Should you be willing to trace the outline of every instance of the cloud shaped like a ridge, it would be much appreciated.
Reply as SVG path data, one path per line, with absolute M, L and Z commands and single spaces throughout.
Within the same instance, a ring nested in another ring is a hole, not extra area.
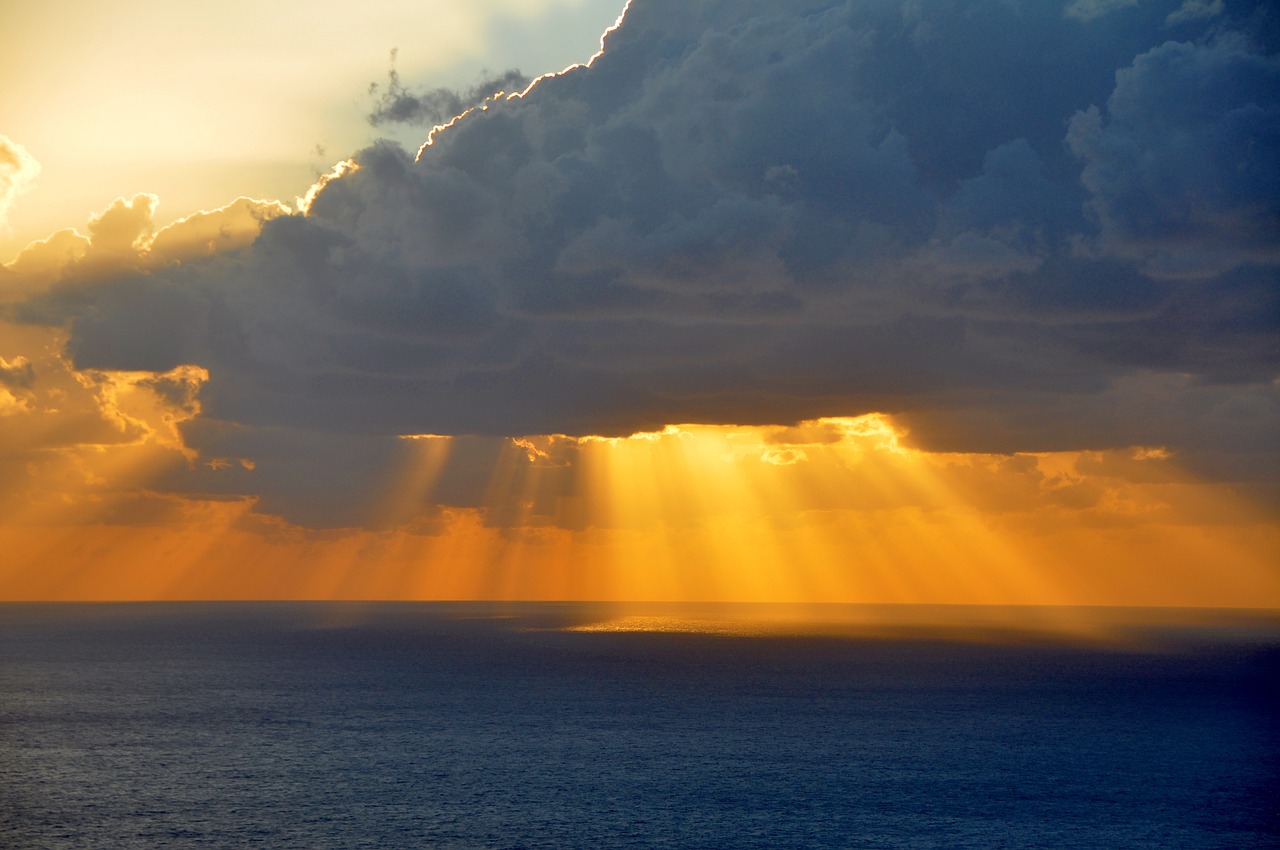
M 1178 449 L 1220 451 L 1221 405 L 1240 394 L 1262 415 L 1239 427 L 1236 448 L 1250 458 L 1274 456 L 1280 219 L 1280 110 L 1275 29 L 1261 4 L 1228 1 L 1221 15 L 1178 15 L 1180 4 L 1013 4 L 988 0 L 943 3 L 634 0 L 592 64 L 541 80 L 522 96 L 488 103 L 435 132 L 419 156 L 380 142 L 314 195 L 305 214 L 273 217 L 243 250 L 132 268 L 110 277 L 73 273 L 15 311 L 27 320 L 68 326 L 68 350 L 80 368 L 166 371 L 185 363 L 208 368 L 202 416 L 241 428 L 305 429 L 336 434 L 624 434 L 677 422 L 777 423 L 878 411 L 901 414 L 930 445 L 1003 451 L 1163 442 Z M 1125 9 L 1101 22 L 1083 10 Z

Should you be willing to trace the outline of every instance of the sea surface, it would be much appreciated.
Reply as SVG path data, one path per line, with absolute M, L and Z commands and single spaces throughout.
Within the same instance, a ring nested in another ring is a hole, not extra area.
M 788 616 L 672 606 L 625 612 L 575 605 L 344 603 L 168 603 L 162 604 L 0 604 L 0 848 L 30 848 L 718 848 L 1274 848 L 1280 846 L 1280 633 L 1269 616 L 1134 623 L 1041 633 L 992 617 L 969 615 L 940 627 L 927 611 L 829 607 L 810 629 Z

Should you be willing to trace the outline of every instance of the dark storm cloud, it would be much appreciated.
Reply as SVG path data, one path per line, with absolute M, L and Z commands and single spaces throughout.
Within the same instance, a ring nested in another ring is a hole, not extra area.
M 250 249 L 102 281 L 66 280 L 17 313 L 70 326 L 68 349 L 82 368 L 165 370 L 184 362 L 209 368 L 202 417 L 249 434 L 310 430 L 321 443 L 360 433 L 380 458 L 393 434 L 627 433 L 675 422 L 777 423 L 878 410 L 908 416 L 924 444 L 1012 450 L 1099 447 L 1165 440 L 1191 457 L 1220 457 L 1238 429 L 1241 452 L 1273 469 L 1278 316 L 1280 112 L 1275 26 L 1266 5 L 1235 3 L 790 2 L 635 0 L 594 64 L 539 81 L 524 98 L 494 101 L 436 133 L 417 158 L 388 142 L 356 154 L 359 169 L 327 183 L 305 215 L 269 220 Z M 401 120 L 435 105 L 392 82 L 376 120 Z M 1221 414 L 1237 396 L 1265 425 Z M 1259 466 L 1224 461 L 1213 467 L 1232 477 Z M 1126 391 L 1155 386 L 1160 401 L 1127 399 Z M 190 424 L 193 446 L 212 438 Z
M 1068 136 L 1069 148 L 1086 163 L 1081 177 L 1092 196 L 1086 209 L 1100 224 L 1100 240 L 1104 248 L 1147 260 L 1144 270 L 1155 277 L 1206 276 L 1253 261 L 1274 268 L 1280 261 L 1280 159 L 1273 155 L 1280 151 L 1280 58 L 1260 55 L 1244 37 L 1223 35 L 1208 45 L 1167 42 L 1137 57 L 1130 66 L 1119 71 L 1104 114 L 1096 105 L 1073 116 Z

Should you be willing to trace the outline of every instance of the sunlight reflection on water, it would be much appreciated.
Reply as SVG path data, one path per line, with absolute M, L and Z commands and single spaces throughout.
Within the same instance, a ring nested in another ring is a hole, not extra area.
M 1170 642 L 1181 643 L 1190 637 L 1211 642 L 1226 640 L 1268 641 L 1280 633 L 1280 611 L 1250 610 L 1043 606 L 809 605 L 655 604 L 571 607 L 580 619 L 561 627 L 562 631 L 590 633 L 660 633 L 716 635 L 738 637 L 809 636 L 904 640 L 936 640 L 991 644 L 1063 642 L 1154 650 Z

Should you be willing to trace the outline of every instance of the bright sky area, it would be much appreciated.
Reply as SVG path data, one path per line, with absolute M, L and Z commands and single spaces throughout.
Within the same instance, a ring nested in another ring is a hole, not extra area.
M 373 105 L 369 84 L 386 85 L 390 51 L 397 50 L 397 69 L 407 87 L 469 87 L 485 72 L 516 68 L 533 77 L 589 58 L 623 7 L 623 0 L 368 0 L 361 2 L 264 3 L 253 0 L 190 4 L 151 0 L 4 2 L 0 42 L 0 133 L 23 146 L 40 165 L 40 175 L 10 207 L 8 229 L 0 228 L 0 262 L 9 262 L 26 244 L 64 227 L 78 227 L 117 198 L 148 191 L 160 197 L 155 223 L 162 225 L 197 210 L 217 208 L 240 196 L 292 201 L 334 163 L 381 135 L 391 134 L 416 147 L 426 132 L 420 128 L 372 128 L 366 119 Z

